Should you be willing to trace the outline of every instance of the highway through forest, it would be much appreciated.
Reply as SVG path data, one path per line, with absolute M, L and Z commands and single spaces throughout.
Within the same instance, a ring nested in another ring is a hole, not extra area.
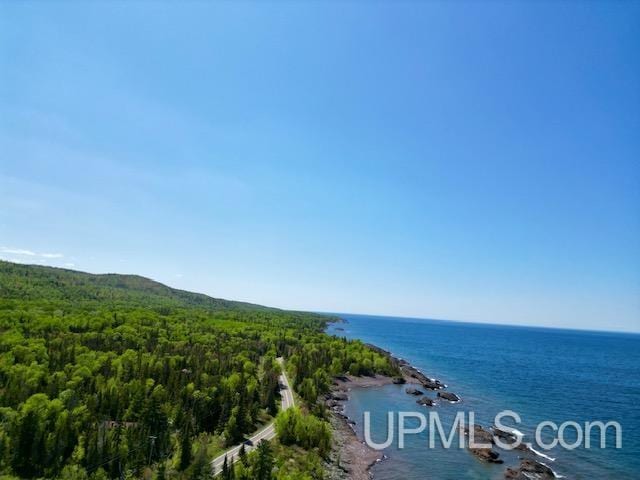
M 273 421 L 243 442 L 231 448 L 211 461 L 211 465 L 213 470 L 213 475 L 216 476 L 221 473 L 225 458 L 227 458 L 228 465 L 231 465 L 237 461 L 239 457 L 239 453 L 243 444 L 245 445 L 246 453 L 256 448 L 261 441 L 274 439 L 276 435 L 275 426 L 275 422 Z M 281 397 L 281 410 L 285 410 L 295 405 L 294 396 L 284 369 L 283 360 L 280 356 L 277 360 L 282 367 L 282 372 L 279 378 L 280 383 L 284 388 L 280 389 Z

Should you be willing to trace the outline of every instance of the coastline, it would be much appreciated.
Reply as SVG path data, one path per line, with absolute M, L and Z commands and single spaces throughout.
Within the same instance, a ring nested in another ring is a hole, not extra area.
M 394 378 L 386 376 L 378 375 L 371 377 L 356 377 L 350 376 L 335 378 L 331 392 L 325 397 L 325 403 L 331 412 L 330 419 L 334 435 L 334 450 L 332 461 L 334 467 L 328 476 L 332 480 L 368 480 L 372 478 L 371 468 L 376 464 L 386 458 L 383 452 L 375 450 L 358 437 L 354 428 L 355 422 L 344 414 L 344 405 L 349 399 L 349 391 L 353 388 L 375 388 L 394 383 Z
M 328 478 L 332 480 L 368 480 L 374 478 L 370 468 L 387 458 L 382 451 L 374 450 L 358 437 L 354 428 L 355 422 L 344 414 L 344 405 L 349 399 L 349 391 L 354 388 L 375 388 L 392 384 L 423 385 L 423 382 L 429 382 L 442 388 L 447 387 L 435 379 L 428 377 L 404 360 L 396 357 L 386 350 L 368 343 L 367 346 L 389 357 L 402 373 L 402 377 L 392 377 L 383 375 L 365 376 L 360 377 L 349 375 L 335 377 L 331 392 L 325 396 L 325 404 L 331 412 L 330 419 L 334 434 L 334 450 L 332 461 L 333 467 Z
M 358 438 L 353 427 L 353 421 L 348 418 L 344 414 L 332 411 L 330 415 L 330 421 L 333 432 L 333 449 L 330 461 L 330 467 L 328 478 L 331 480 L 368 480 L 374 477 L 370 471 L 375 464 L 383 460 L 384 456 L 382 453 L 371 448 Z
M 330 418 L 334 434 L 334 447 L 331 461 L 333 468 L 329 475 L 329 480 L 369 480 L 375 478 L 370 468 L 387 458 L 383 451 L 374 450 L 358 437 L 354 428 L 355 421 L 344 414 L 344 406 L 349 400 L 349 392 L 354 388 L 376 388 L 391 384 L 418 385 L 430 390 L 442 390 L 449 387 L 437 379 L 428 376 L 406 361 L 375 345 L 367 343 L 368 347 L 388 357 L 400 370 L 402 377 L 392 377 L 380 375 L 358 377 L 349 375 L 335 377 L 330 393 L 325 396 L 325 404 L 331 413 Z M 548 480 L 563 478 L 546 464 L 533 459 L 541 454 L 533 449 L 530 444 L 524 444 L 517 449 L 522 454 L 518 456 L 519 464 L 507 467 L 504 473 L 505 480 L 526 480 L 532 478 L 539 480 Z M 486 463 L 504 463 L 499 454 L 492 449 L 469 449 L 469 454 Z M 496 443 L 489 438 L 494 434 L 505 440 L 511 441 L 516 439 L 512 434 L 491 427 L 487 430 L 476 424 L 476 434 L 487 435 L 486 439 L 492 446 Z M 449 392 L 438 392 L 438 399 L 457 403 L 462 400 L 456 395 Z M 406 394 L 422 395 L 419 390 L 409 387 Z

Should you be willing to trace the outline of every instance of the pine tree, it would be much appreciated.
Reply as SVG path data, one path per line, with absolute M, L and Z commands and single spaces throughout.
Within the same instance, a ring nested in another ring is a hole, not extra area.
M 272 452 L 268 441 L 261 441 L 257 448 L 258 458 L 255 467 L 255 476 L 256 480 L 272 480 L 272 471 L 274 462 Z
M 229 476 L 229 474 L 228 459 L 226 455 L 225 456 L 222 467 L 221 476 L 223 480 L 228 480 Z
M 224 462 L 222 465 L 222 480 L 235 480 L 236 477 L 236 473 L 234 468 L 233 467 L 233 460 L 229 460 L 227 463 L 227 457 L 224 457 Z
M 221 474 L 223 480 L 235 480 L 235 472 L 233 462 L 234 461 L 230 460 L 228 462 L 228 458 L 225 456 Z
M 242 443 L 238 454 L 240 462 L 245 466 L 248 466 L 248 462 L 246 450 L 245 445 L 246 444 Z

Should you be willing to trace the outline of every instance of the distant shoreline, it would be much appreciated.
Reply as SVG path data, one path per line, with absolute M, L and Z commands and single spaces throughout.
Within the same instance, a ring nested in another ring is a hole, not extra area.
M 490 327 L 507 328 L 531 330 L 538 330 L 558 332 L 602 335 L 625 336 L 640 336 L 640 331 L 624 330 L 609 330 L 603 329 L 581 328 L 561 327 L 550 325 L 518 324 L 500 323 L 486 321 L 476 321 L 422 317 L 373 314 L 356 313 L 340 312 L 341 313 L 331 312 L 313 311 L 313 313 L 339 318 L 329 323 L 348 323 L 341 315 L 366 318 L 387 318 L 395 320 L 419 322 L 427 322 L 451 324 L 455 324 L 476 327 Z

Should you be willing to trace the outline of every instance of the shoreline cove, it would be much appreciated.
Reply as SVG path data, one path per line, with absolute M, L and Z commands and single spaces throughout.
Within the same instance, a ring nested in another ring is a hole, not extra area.
M 400 370 L 402 377 L 391 377 L 383 375 L 364 376 L 342 375 L 334 378 L 330 393 L 325 395 L 324 402 L 331 413 L 331 422 L 336 440 L 334 463 L 337 459 L 337 467 L 345 476 L 330 475 L 331 480 L 370 480 L 376 478 L 371 469 L 378 464 L 389 459 L 383 450 L 375 450 L 359 437 L 354 426 L 357 422 L 345 414 L 345 406 L 350 399 L 349 393 L 354 389 L 374 389 L 394 384 L 399 385 L 421 386 L 427 390 L 438 391 L 436 400 L 451 403 L 458 403 L 464 401 L 452 392 L 439 392 L 449 387 L 437 379 L 424 374 L 422 371 L 405 360 L 378 346 L 370 343 L 365 343 L 367 347 L 388 357 Z M 550 457 L 537 451 L 528 444 L 523 444 L 517 447 L 519 464 L 507 466 L 503 474 L 504 480 L 525 480 L 529 479 L 544 480 L 564 478 L 545 463 L 535 460 L 536 456 L 550 460 Z M 492 449 L 496 442 L 488 439 L 494 434 L 504 439 L 516 439 L 514 434 L 491 427 L 487 429 L 475 424 L 476 436 L 484 437 L 493 447 L 488 449 L 467 448 L 468 453 L 482 463 L 502 464 L 503 460 L 498 458 L 499 454 Z M 410 386 L 404 393 L 418 397 L 424 392 Z M 424 403 L 419 399 L 416 404 L 429 408 L 435 406 L 435 402 Z

